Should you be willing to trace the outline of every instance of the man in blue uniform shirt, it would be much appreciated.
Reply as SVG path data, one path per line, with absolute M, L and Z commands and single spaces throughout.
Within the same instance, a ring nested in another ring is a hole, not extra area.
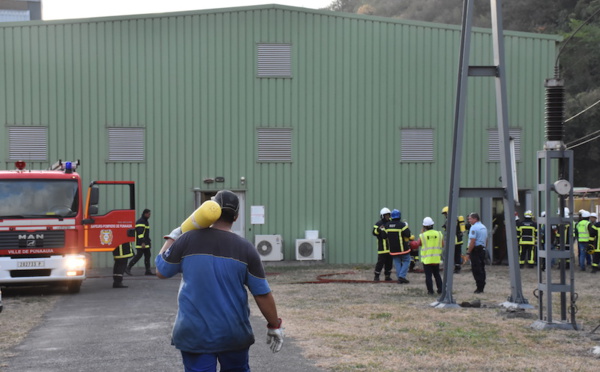
M 179 306 L 172 333 L 172 342 L 181 352 L 186 371 L 216 371 L 218 361 L 222 370 L 249 371 L 249 348 L 255 341 L 250 323 L 247 288 L 254 297 L 258 307 L 268 323 L 267 340 L 273 352 L 280 351 L 283 341 L 283 331 L 274 300 L 258 252 L 251 243 L 232 232 L 231 227 L 238 216 L 239 199 L 232 191 L 222 190 L 217 193 L 215 200 L 221 207 L 221 217 L 209 228 L 191 230 L 182 235 L 179 227 L 166 237 L 167 240 L 156 259 L 157 277 L 165 279 L 182 272 L 182 282 L 179 290 L 178 301 Z
M 469 238 L 468 253 L 471 263 L 473 276 L 476 283 L 476 289 L 474 293 L 483 293 L 486 282 L 485 260 L 486 254 L 485 250 L 487 243 L 487 229 L 480 221 L 480 216 L 476 213 L 471 213 L 468 217 L 468 221 L 471 226 L 469 233 Z

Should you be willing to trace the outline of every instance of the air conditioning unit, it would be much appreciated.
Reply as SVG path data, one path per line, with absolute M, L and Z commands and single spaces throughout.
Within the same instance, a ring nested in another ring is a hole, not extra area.
M 296 239 L 296 260 L 323 260 L 323 239 Z
M 282 239 L 281 235 L 255 235 L 255 246 L 260 256 L 262 261 L 281 261 L 284 259 L 283 254 L 283 248 Z

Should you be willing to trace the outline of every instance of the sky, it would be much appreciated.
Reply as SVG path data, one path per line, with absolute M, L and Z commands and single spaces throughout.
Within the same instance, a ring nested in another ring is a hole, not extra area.
M 171 12 L 192 10 L 221 8 L 256 5 L 260 5 L 276 3 L 276 4 L 317 9 L 329 6 L 333 0 L 211 0 L 42 0 L 42 16 L 44 20 L 50 20 L 76 18 L 102 17 L 118 15 Z

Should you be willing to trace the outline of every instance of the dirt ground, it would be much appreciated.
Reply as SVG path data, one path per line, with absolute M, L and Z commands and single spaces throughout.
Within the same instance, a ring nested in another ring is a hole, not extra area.
M 530 310 L 512 311 L 500 306 L 510 294 L 510 274 L 507 266 L 487 266 L 487 285 L 484 294 L 474 294 L 474 281 L 468 266 L 459 274 L 454 275 L 453 297 L 456 304 L 479 303 L 480 307 L 435 308 L 430 305 L 437 299 L 426 292 L 423 273 L 409 273 L 410 284 L 398 284 L 394 282 L 372 282 L 372 265 L 302 265 L 294 266 L 266 263 L 266 269 L 287 334 L 301 346 L 305 356 L 327 371 L 482 371 L 598 371 L 600 360 L 591 353 L 592 348 L 600 344 L 600 315 L 598 311 L 600 274 L 575 271 L 576 321 L 580 330 L 549 328 L 541 331 L 531 327 L 538 318 L 538 301 L 534 293 L 537 287 L 537 269 L 520 269 L 523 296 L 534 308 Z M 43 316 L 64 293 L 43 291 L 24 293 L 4 291 L 4 310 L 0 315 L 0 361 L 9 356 L 11 348 L 20 342 L 30 329 L 43 321 Z M 553 321 L 561 323 L 560 296 L 554 293 Z M 260 313 L 252 301 L 251 308 L 254 314 Z M 566 313 L 565 325 L 569 326 L 570 314 Z M 552 269 L 553 277 L 558 278 L 558 269 Z M 565 305 L 570 308 L 570 294 Z

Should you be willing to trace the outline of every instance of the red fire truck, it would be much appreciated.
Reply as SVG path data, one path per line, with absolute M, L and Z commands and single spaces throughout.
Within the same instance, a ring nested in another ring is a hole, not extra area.
M 76 171 L 79 162 L 64 162 L 60 160 L 47 170 L 28 170 L 24 161 L 15 162 L 16 170 L 0 171 L 0 286 L 31 285 L 49 284 L 54 285 L 66 285 L 69 293 L 77 293 L 86 277 L 87 257 L 86 252 L 109 252 L 119 245 L 134 240 L 135 226 L 135 187 L 133 181 L 95 181 L 90 184 L 84 200 L 81 177 Z

